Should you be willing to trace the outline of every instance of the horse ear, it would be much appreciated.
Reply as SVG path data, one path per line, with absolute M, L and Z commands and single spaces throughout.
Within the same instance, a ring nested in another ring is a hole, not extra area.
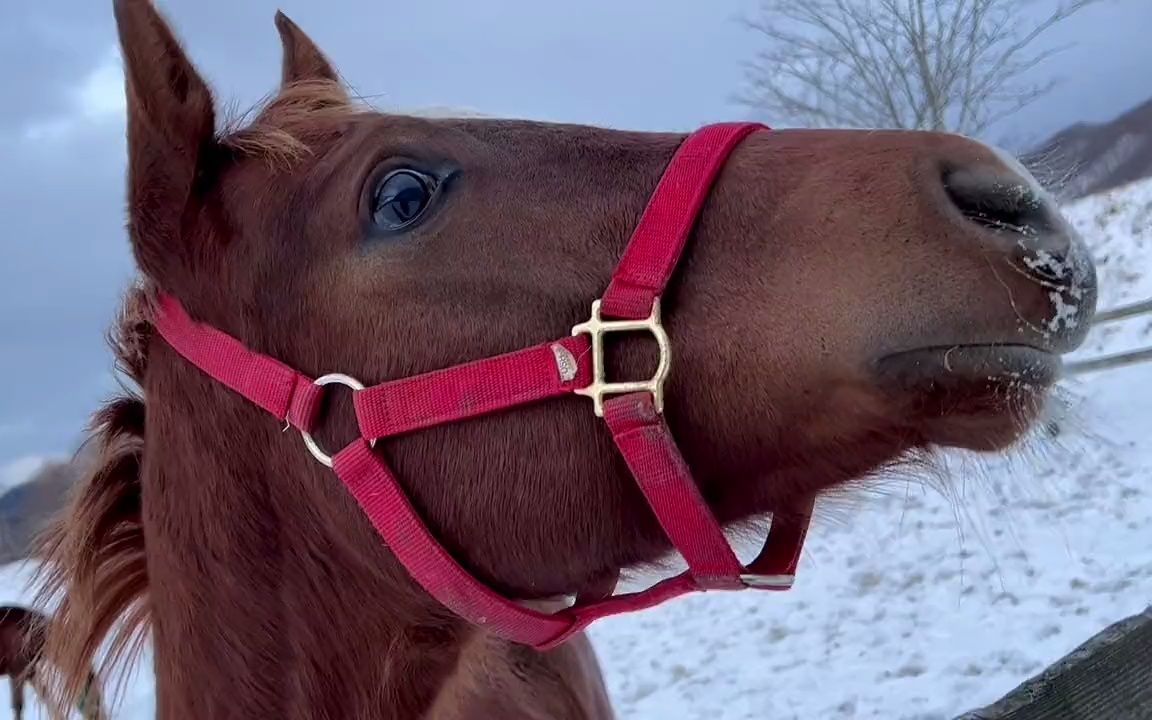
M 216 147 L 214 102 L 211 92 L 181 48 L 171 29 L 149 0 L 114 0 L 114 10 L 124 63 L 127 104 L 127 128 L 130 231 L 137 260 L 144 271 L 159 280 L 175 259 L 185 260 L 195 255 L 184 223 L 200 198 L 207 166 Z
M 282 11 L 277 11 L 275 18 L 275 23 L 280 36 L 283 48 L 282 77 L 282 85 L 286 86 L 296 82 L 316 80 L 325 80 L 339 83 L 339 75 L 324 54 L 299 26 L 285 15 Z

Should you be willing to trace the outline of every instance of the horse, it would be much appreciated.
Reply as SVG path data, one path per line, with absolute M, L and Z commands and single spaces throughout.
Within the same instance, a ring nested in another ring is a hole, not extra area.
M 42 699 L 47 696 L 36 670 L 41 663 L 45 628 L 48 622 L 46 615 L 34 609 L 16 605 L 0 605 L 0 673 L 9 676 L 12 709 L 15 720 L 22 720 L 24 708 L 24 686 L 29 683 Z M 100 705 L 99 689 L 94 671 L 89 671 L 76 705 L 84 720 L 101 720 L 104 716 Z
M 129 662 L 140 637 L 152 641 L 157 718 L 475 718 L 605 720 L 614 714 L 586 628 L 605 615 L 641 611 L 691 591 L 786 591 L 802 573 L 801 550 L 816 499 L 947 449 L 1004 453 L 1034 430 L 1059 379 L 1063 354 L 1081 345 L 1096 309 L 1096 275 L 1089 251 L 1030 173 L 1005 152 L 953 133 L 854 129 L 772 129 L 756 123 L 715 123 L 687 133 L 634 131 L 500 118 L 419 117 L 378 111 L 348 91 L 327 55 L 286 15 L 275 15 L 283 50 L 278 89 L 243 117 L 216 117 L 216 99 L 169 23 L 148 0 L 114 0 L 127 97 L 127 230 L 137 270 L 109 336 L 127 388 L 95 412 L 90 428 L 100 456 L 43 545 L 39 596 L 59 599 L 47 642 L 62 663 L 51 690 L 62 703 L 76 695 L 84 665 L 106 641 L 117 661 Z M 754 559 L 739 558 L 727 535 L 768 542 Z M 619 590 L 646 572 L 673 573 L 634 593 Z

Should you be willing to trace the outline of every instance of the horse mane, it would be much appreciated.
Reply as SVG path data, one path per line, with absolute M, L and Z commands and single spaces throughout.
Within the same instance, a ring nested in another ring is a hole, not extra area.
M 124 386 L 123 393 L 110 399 L 95 413 L 89 426 L 91 434 L 80 452 L 90 456 L 66 506 L 38 538 L 36 555 L 41 561 L 34 578 L 37 604 L 46 608 L 59 601 L 47 629 L 43 654 L 51 661 L 43 676 L 51 697 L 44 701 L 63 709 L 71 706 L 85 689 L 95 657 L 106 637 L 110 642 L 108 654 L 98 667 L 101 675 L 121 662 L 133 660 L 142 648 L 149 628 L 148 579 L 142 518 L 140 470 L 143 457 L 145 430 L 145 403 L 142 395 Z M 152 330 L 153 291 L 145 282 L 130 289 L 121 305 L 119 317 L 108 337 L 119 371 L 140 386 L 147 366 L 147 349 Z
M 349 95 L 343 86 L 330 79 L 296 81 L 286 85 L 271 99 L 226 124 L 219 141 L 222 146 L 242 156 L 257 156 L 288 164 L 308 153 L 311 142 L 338 131 L 340 123 L 361 116 L 379 114 L 383 112 L 361 97 Z M 492 117 L 473 109 L 450 106 L 428 106 L 420 108 L 398 108 L 387 111 L 392 114 L 427 119 L 455 119 Z
M 225 123 L 218 139 L 221 146 L 241 156 L 266 158 L 277 162 L 290 163 L 309 153 L 311 142 L 337 131 L 340 122 L 376 112 L 369 104 L 353 100 L 342 86 L 330 80 L 305 80 L 291 83 L 281 88 L 275 96 L 265 102 Z

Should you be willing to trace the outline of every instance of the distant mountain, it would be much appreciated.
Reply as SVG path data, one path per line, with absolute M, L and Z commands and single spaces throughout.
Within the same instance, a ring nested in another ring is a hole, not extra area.
M 1059 132 L 1022 157 L 1023 162 L 1064 200 L 1079 198 L 1109 190 L 1152 175 L 1152 98 L 1108 122 L 1099 124 L 1078 123 Z
M 9 489 L 0 496 L 0 565 L 21 560 L 28 556 L 34 537 L 44 528 L 47 521 L 64 506 L 71 488 L 79 478 L 79 469 L 73 462 L 49 461 L 44 464 L 30 479 Z

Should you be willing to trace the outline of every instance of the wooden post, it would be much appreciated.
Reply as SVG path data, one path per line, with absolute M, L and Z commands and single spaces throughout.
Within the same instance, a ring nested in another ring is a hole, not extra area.
M 1034 677 L 1026 681 L 1000 700 L 984 708 L 968 712 L 954 720 L 1152 720 L 1152 605 L 1143 612 L 1113 624 Z

